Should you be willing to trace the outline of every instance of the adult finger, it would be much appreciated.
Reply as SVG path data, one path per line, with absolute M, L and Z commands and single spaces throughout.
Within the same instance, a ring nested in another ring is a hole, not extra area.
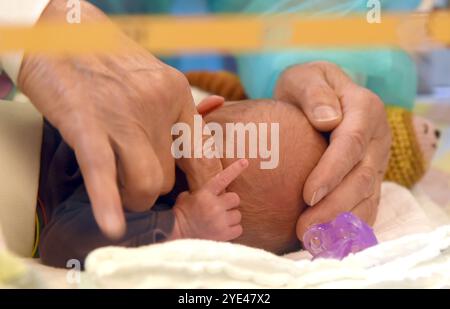
M 297 226 L 297 234 L 302 235 L 312 224 L 324 223 L 332 220 L 341 213 L 351 211 L 363 203 L 369 203 L 371 197 L 379 195 L 381 184 L 389 157 L 384 150 L 389 144 L 382 140 L 376 140 L 370 145 L 368 154 L 359 165 L 347 175 L 339 186 L 332 192 L 316 205 L 306 210 L 299 219 Z M 365 215 L 363 218 L 369 218 Z
M 376 185 L 374 194 L 357 205 L 351 212 L 371 226 L 375 223 L 378 212 L 381 194 L 381 189 L 382 177 L 379 177 Z
M 366 155 L 368 146 L 371 140 L 376 134 L 380 127 L 386 120 L 383 103 L 379 99 L 377 100 L 367 91 L 360 89 L 355 89 L 354 93 L 347 94 L 347 98 L 344 98 L 346 106 L 343 121 L 336 130 L 332 133 L 329 146 L 321 158 L 318 164 L 310 174 L 305 183 L 303 195 L 306 202 L 310 205 L 315 205 L 338 186 L 344 178 Z M 386 127 L 386 135 L 389 131 Z
M 101 230 L 110 238 L 119 238 L 125 233 L 125 221 L 117 182 L 116 165 L 115 156 L 107 136 L 97 130 L 85 130 L 90 134 L 80 134 L 74 139 L 72 144 L 85 184 L 92 206 L 94 216 Z
M 389 157 L 390 139 L 386 139 L 373 139 L 367 149 L 367 154 L 359 164 L 352 170 L 349 173 L 337 187 L 315 206 L 327 204 L 330 206 L 324 206 L 325 208 L 332 207 L 343 209 L 343 211 L 348 211 L 363 200 L 372 195 L 375 190 L 375 184 L 378 178 L 382 177 L 385 171 Z
M 374 194 L 377 174 L 371 167 L 365 166 L 358 166 L 355 170 L 350 173 L 336 189 L 320 202 L 316 205 L 306 210 L 302 215 L 297 226 L 297 230 L 299 234 L 303 235 L 306 230 L 312 225 L 320 223 L 325 223 L 330 221 L 343 212 L 349 212 L 357 205 Z
M 115 151 L 118 156 L 118 164 L 119 178 L 122 186 L 121 191 L 123 200 L 123 204 L 125 208 L 131 211 L 140 212 L 145 211 L 151 208 L 161 192 L 164 180 L 164 176 L 160 162 L 147 139 L 137 133 L 131 142 L 128 138 L 126 144 L 115 140 Z
M 305 114 L 308 119 L 315 128 L 320 131 L 330 131 L 337 127 L 342 120 L 342 108 L 340 102 L 339 97 L 327 79 L 324 68 L 316 63 L 312 63 L 293 67 L 285 72 L 281 89 L 277 89 L 276 97 L 280 99 L 292 102 L 299 106 Z M 333 77 L 342 79 L 347 78 L 344 72 L 340 71 L 333 72 Z
M 195 133 L 199 130 L 203 131 L 205 129 L 205 124 L 201 116 L 197 112 L 192 102 L 186 105 L 180 117 L 179 121 L 184 124 L 187 124 L 192 132 L 191 152 L 188 158 L 184 157 L 176 161 L 178 167 L 185 173 L 190 190 L 195 191 L 200 189 L 216 174 L 223 170 L 220 159 L 215 156 L 206 156 L 203 150 L 203 140 L 208 137 L 202 134 L 202 138 L 197 138 Z

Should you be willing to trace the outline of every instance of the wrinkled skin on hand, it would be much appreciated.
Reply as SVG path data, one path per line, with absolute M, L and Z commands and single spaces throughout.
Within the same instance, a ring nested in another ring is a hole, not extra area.
M 300 240 L 309 226 L 330 221 L 343 212 L 351 212 L 370 224 L 374 223 L 376 216 L 380 197 L 381 185 L 388 164 L 391 141 L 391 135 L 383 103 L 374 93 L 354 83 L 338 65 L 326 62 L 314 62 L 290 67 L 280 76 L 275 89 L 275 98 L 295 104 L 301 108 L 315 129 L 324 132 L 331 132 L 330 145 L 315 168 L 308 177 L 304 186 L 303 195 L 305 202 L 311 206 L 300 216 L 297 226 L 297 234 Z
M 192 125 L 196 111 L 188 83 L 183 74 L 164 64 L 117 30 L 117 35 L 121 42 L 122 50 L 116 53 L 89 55 L 65 55 L 53 56 L 30 54 L 25 56 L 19 77 L 19 86 L 43 115 L 56 127 L 75 152 L 92 205 L 95 217 L 101 229 L 110 237 L 117 238 L 123 234 L 125 225 L 122 206 L 131 211 L 144 211 L 151 208 L 158 196 L 170 191 L 175 181 L 175 163 L 187 174 L 190 189 L 196 190 L 223 169 L 218 159 L 181 159 L 176 163 L 170 151 L 172 141 L 171 128 L 174 123 L 183 122 Z M 66 1 L 53 0 L 41 17 L 39 22 L 56 21 L 65 22 Z M 82 1 L 83 22 L 97 21 L 108 22 L 108 18 L 95 7 Z

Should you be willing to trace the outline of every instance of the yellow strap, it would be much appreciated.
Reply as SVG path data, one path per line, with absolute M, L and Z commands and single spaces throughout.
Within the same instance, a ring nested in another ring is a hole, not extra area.
M 207 52 L 213 50 L 232 52 L 256 52 L 269 49 L 283 49 L 297 47 L 326 47 L 385 46 L 402 47 L 407 49 L 422 48 L 435 48 L 437 44 L 429 44 L 430 40 L 445 45 L 450 44 L 450 10 L 426 13 L 383 13 L 381 23 L 369 23 L 366 14 L 342 16 L 325 16 L 313 18 L 305 14 L 279 15 L 220 15 L 196 17 L 150 16 L 126 16 L 112 17 L 113 21 L 131 37 L 152 52 L 163 54 L 191 51 Z M 110 52 L 121 48 L 122 40 L 116 36 L 116 26 L 109 23 L 60 24 L 42 23 L 33 28 L 16 26 L 0 26 L 0 52 L 11 52 L 18 51 L 56 53 L 64 52 L 81 53 L 100 51 Z

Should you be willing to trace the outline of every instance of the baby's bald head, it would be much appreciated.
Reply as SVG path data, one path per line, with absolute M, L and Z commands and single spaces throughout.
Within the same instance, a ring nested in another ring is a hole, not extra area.
M 312 127 L 302 112 L 296 107 L 286 103 L 270 100 L 242 101 L 235 104 L 230 103 L 212 112 L 205 117 L 206 123 L 215 122 L 223 126 L 228 123 L 267 123 L 268 131 L 267 137 L 271 136 L 271 123 L 279 123 L 279 165 L 273 169 L 262 169 L 260 164 L 263 158 L 249 159 L 250 164 L 247 170 L 229 186 L 229 191 L 237 193 L 241 199 L 242 224 L 244 232 L 235 242 L 264 249 L 278 254 L 282 254 L 297 249 L 299 245 L 295 230 L 298 217 L 305 207 L 302 196 L 303 186 L 306 178 L 318 162 L 326 147 L 325 139 Z M 236 160 L 223 158 L 222 161 L 224 168 Z M 270 149 L 273 142 L 269 140 L 268 144 Z M 248 151 L 248 140 L 246 147 Z

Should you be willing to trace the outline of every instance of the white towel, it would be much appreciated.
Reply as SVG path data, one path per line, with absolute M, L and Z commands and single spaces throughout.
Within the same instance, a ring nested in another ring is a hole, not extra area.
M 265 251 L 234 244 L 200 240 L 183 240 L 131 249 L 110 247 L 97 250 L 90 254 L 86 262 L 86 271 L 83 275 L 82 286 L 88 287 L 159 288 L 304 288 L 317 287 L 321 288 L 336 287 L 450 287 L 450 225 L 441 227 L 432 231 L 432 224 L 409 191 L 391 183 L 384 183 L 379 214 L 374 228 L 381 244 L 357 254 L 351 255 L 342 261 L 318 259 L 312 262 L 305 253 L 294 253 L 282 258 Z

